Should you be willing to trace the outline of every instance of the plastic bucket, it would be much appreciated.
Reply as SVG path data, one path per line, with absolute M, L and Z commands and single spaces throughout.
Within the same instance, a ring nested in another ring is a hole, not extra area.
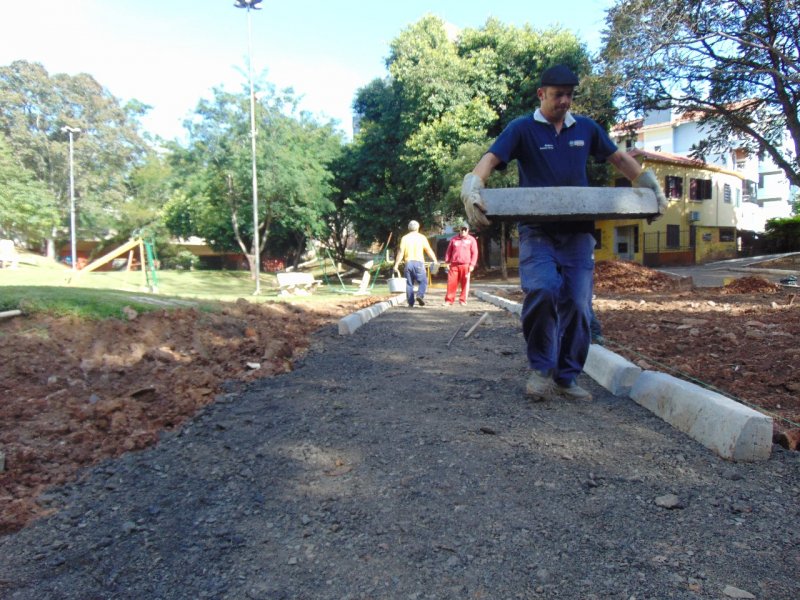
M 397 293 L 405 291 L 406 286 L 406 282 L 405 278 L 399 277 L 395 277 L 388 279 L 389 291 L 393 293 Z

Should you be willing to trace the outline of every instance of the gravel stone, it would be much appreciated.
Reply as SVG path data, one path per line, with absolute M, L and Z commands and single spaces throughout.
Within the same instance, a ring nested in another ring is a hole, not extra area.
M 333 325 L 314 335 L 312 351 L 289 373 L 256 381 L 240 392 L 225 393 L 177 431 L 164 434 L 155 446 L 97 465 L 72 484 L 48 491 L 44 501 L 53 513 L 0 540 L 0 598 L 14 600 L 111 598 L 120 599 L 415 599 L 508 598 L 714 599 L 747 590 L 748 597 L 781 600 L 800 598 L 800 547 L 790 533 L 799 515 L 800 455 L 775 446 L 770 460 L 755 464 L 729 464 L 626 398 L 616 398 L 583 376 L 580 382 L 594 395 L 594 402 L 527 402 L 524 392 L 526 369 L 517 317 L 488 305 L 439 308 L 433 294 L 430 308 L 389 310 L 350 336 L 340 337 Z M 459 324 L 465 332 L 487 310 L 492 322 L 446 344 Z M 681 510 L 663 510 L 655 500 L 673 490 Z

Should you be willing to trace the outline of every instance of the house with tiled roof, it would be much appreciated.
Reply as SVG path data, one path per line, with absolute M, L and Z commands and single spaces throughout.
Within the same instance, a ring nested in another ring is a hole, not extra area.
M 629 152 L 644 168 L 653 170 L 668 199 L 668 207 L 664 215 L 651 223 L 641 220 L 609 220 L 597 221 L 595 235 L 598 241 L 595 256 L 596 260 L 629 260 L 653 267 L 695 264 L 736 257 L 738 248 L 736 206 L 741 203 L 742 174 L 700 161 L 675 154 L 634 149 Z M 622 176 L 613 181 L 614 186 L 630 186 L 630 181 Z
M 705 157 L 705 163 L 742 174 L 742 186 L 739 195 L 739 203 L 735 202 L 737 217 L 736 227 L 738 231 L 763 232 L 767 220 L 774 218 L 786 218 L 792 215 L 793 190 L 786 176 L 768 157 L 749 154 L 733 139 L 730 148 L 723 152 Z M 700 123 L 701 113 L 677 113 L 669 109 L 650 111 L 645 117 L 622 123 L 612 128 L 611 134 L 620 147 L 629 150 L 637 149 L 652 152 L 688 157 L 692 154 L 693 147 L 708 136 L 708 130 Z

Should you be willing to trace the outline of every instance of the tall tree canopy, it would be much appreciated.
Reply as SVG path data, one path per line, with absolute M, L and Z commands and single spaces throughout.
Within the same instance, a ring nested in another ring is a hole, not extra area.
M 68 138 L 61 127 L 68 126 L 82 130 L 75 138 L 73 158 L 77 201 L 78 229 L 81 235 L 99 235 L 118 225 L 119 205 L 127 198 L 126 178 L 146 147 L 139 133 L 138 119 L 146 109 L 141 103 L 133 102 L 123 105 L 87 73 L 74 76 L 63 74 L 50 75 L 39 63 L 16 61 L 0 68 L 0 132 L 17 160 L 35 180 L 47 188 L 59 210 L 61 227 L 46 233 L 49 238 L 68 232 L 69 217 Z
M 15 159 L 7 142 L 0 135 L 0 238 L 16 238 L 31 243 L 42 242 L 59 223 L 58 206 L 44 184 L 36 180 L 33 174 Z
M 417 218 L 429 226 L 463 214 L 458 192 L 464 173 L 472 168 L 491 141 L 510 120 L 534 109 L 541 71 L 555 64 L 566 63 L 582 76 L 590 73 L 589 57 L 583 44 L 572 34 L 559 29 L 540 31 L 528 27 L 518 28 L 490 19 L 484 27 L 456 32 L 437 17 L 427 16 L 400 33 L 390 46 L 387 78 L 375 80 L 359 90 L 353 105 L 361 127 L 352 145 L 347 148 L 343 167 L 336 170 L 340 198 L 351 202 L 341 207 L 348 212 L 361 238 L 383 241 L 390 231 L 402 233 L 408 220 Z M 576 103 L 578 109 L 607 121 L 611 105 L 609 89 L 598 86 L 590 102 Z M 513 175 L 500 185 L 510 185 Z M 591 87 L 591 77 L 584 82 Z
M 243 252 L 254 272 L 253 256 L 262 255 L 271 235 L 279 231 L 285 246 L 287 237 L 300 247 L 306 237 L 322 235 L 325 225 L 325 215 L 332 210 L 329 164 L 340 153 L 342 140 L 331 124 L 320 125 L 306 113 L 296 113 L 297 100 L 289 90 L 277 94 L 271 86 L 260 85 L 256 106 L 257 142 L 258 220 L 253 223 L 252 166 L 249 90 L 237 94 L 216 89 L 213 99 L 200 101 L 193 118 L 187 125 L 190 134 L 188 148 L 173 146 L 172 162 L 180 187 L 165 208 L 166 223 L 172 233 L 181 236 L 195 235 L 204 238 L 214 249 Z M 254 249 L 254 225 L 259 229 L 259 249 Z
M 620 104 L 629 111 L 640 114 L 651 109 L 670 106 L 682 113 L 692 112 L 700 115 L 712 135 L 696 149 L 698 156 L 729 148 L 733 138 L 752 153 L 767 153 L 794 185 L 800 185 L 800 120 L 798 116 L 800 101 L 800 2 L 796 0 L 619 0 L 608 13 L 603 56 L 609 73 L 617 78 Z

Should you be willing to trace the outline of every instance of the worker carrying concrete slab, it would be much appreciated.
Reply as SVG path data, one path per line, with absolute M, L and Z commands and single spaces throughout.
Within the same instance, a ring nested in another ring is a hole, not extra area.
M 591 394 L 575 382 L 585 363 L 591 340 L 590 330 L 595 241 L 593 220 L 564 220 L 547 222 L 524 220 L 519 223 L 519 265 L 521 286 L 525 294 L 521 317 L 522 330 L 527 344 L 527 356 L 531 374 L 526 384 L 526 394 L 534 400 L 565 399 L 591 400 Z M 590 118 L 571 114 L 570 110 L 578 78 L 566 65 L 557 65 L 544 71 L 537 94 L 541 106 L 532 114 L 517 118 L 509 124 L 463 181 L 461 195 L 469 221 L 474 227 L 488 226 L 489 222 L 480 192 L 488 178 L 495 169 L 503 170 L 511 160 L 517 160 L 520 188 L 569 187 L 588 187 L 587 163 L 590 156 L 600 161 L 608 161 L 637 187 L 650 188 L 658 200 L 658 217 L 666 210 L 667 201 L 652 171 L 643 171 L 637 161 L 625 152 L 619 150 L 603 128 Z

